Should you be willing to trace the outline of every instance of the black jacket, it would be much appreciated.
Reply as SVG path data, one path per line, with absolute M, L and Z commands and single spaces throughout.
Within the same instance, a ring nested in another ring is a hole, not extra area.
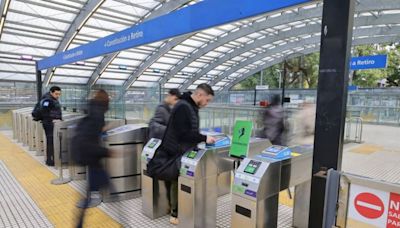
M 147 166 L 147 172 L 150 176 L 155 177 L 161 180 L 175 180 L 178 178 L 180 165 L 180 157 L 187 151 L 196 147 L 198 143 L 206 141 L 206 136 L 199 133 L 199 120 L 198 107 L 192 99 L 190 95 L 192 93 L 184 93 L 180 101 L 176 104 L 172 110 L 169 122 L 161 144 L 154 156 Z
M 150 121 L 149 124 L 149 138 L 155 138 L 162 139 L 166 129 L 170 117 L 171 109 L 168 104 L 167 105 L 165 102 L 157 106 L 154 116 Z
M 50 93 L 48 92 L 42 96 L 41 102 L 42 116 L 43 117 L 42 122 L 45 123 L 51 123 L 53 120 L 58 119 L 62 120 L 62 115 L 61 106 L 59 102 L 59 101 L 52 97 Z
M 107 111 L 107 107 L 98 102 L 91 100 L 89 103 L 88 111 L 88 115 L 79 122 L 76 129 L 75 134 L 72 141 L 72 152 L 75 156 L 74 157 L 75 162 L 85 165 L 101 167 L 100 159 L 108 156 L 108 149 L 101 146 L 101 139 L 102 129 L 105 124 L 105 112 Z
M 199 109 L 191 97 L 191 93 L 184 93 L 181 99 L 174 107 L 172 111 L 168 126 L 164 135 L 162 143 L 160 146 L 160 151 L 165 151 L 168 157 L 174 157 L 176 153 L 182 154 L 188 150 L 188 149 L 196 147 L 198 143 L 205 141 L 207 136 L 200 134 L 199 123 Z

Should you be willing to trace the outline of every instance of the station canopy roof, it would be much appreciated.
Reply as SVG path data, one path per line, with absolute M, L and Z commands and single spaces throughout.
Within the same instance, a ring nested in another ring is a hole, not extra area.
M 161 84 L 166 88 L 194 89 L 197 84 L 205 82 L 211 84 L 216 91 L 226 90 L 247 77 L 267 67 L 281 62 L 293 53 L 306 54 L 319 51 L 321 25 L 322 5 L 321 1 L 314 1 L 309 4 L 227 24 L 198 32 L 82 61 L 42 71 L 45 80 L 58 84 L 104 84 L 122 86 L 126 89 L 134 87 L 150 87 Z M 1 0 L 0 7 L 2 14 L 0 25 L 0 81 L 36 81 L 34 60 L 39 60 L 112 34 L 142 22 L 200 2 L 195 0 L 79 0 Z M 353 36 L 353 45 L 398 42 L 400 31 L 400 0 L 357 0 Z

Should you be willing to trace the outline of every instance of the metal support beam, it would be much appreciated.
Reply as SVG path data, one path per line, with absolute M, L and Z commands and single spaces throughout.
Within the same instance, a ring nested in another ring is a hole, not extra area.
M 2 0 L 0 3 L 0 39 L 1 37 L 3 28 L 4 28 L 5 21 L 8 10 L 9 5 L 11 0 Z
M 36 83 L 37 97 L 37 98 L 38 103 L 41 99 L 42 95 L 42 72 L 39 70 L 38 69 L 37 62 L 35 62 L 36 79 Z
M 188 38 L 188 36 L 184 36 L 184 38 L 182 37 L 175 38 L 168 42 L 157 52 L 150 55 L 148 59 L 146 59 L 138 69 L 128 77 L 127 81 L 124 83 L 123 87 L 125 90 L 129 89 L 130 85 L 153 63 L 174 47 L 179 43 Z M 146 21 L 155 18 L 173 11 L 186 4 L 192 0 L 176 0 L 174 1 L 170 1 L 166 3 L 161 7 L 150 14 L 144 21 Z M 88 86 L 92 87 L 111 62 L 117 57 L 120 52 L 116 52 L 105 56 L 99 65 L 95 70 L 90 77 L 88 81 Z
M 349 63 L 351 56 L 351 48 L 353 27 L 355 0 L 324 0 L 322 22 L 319 76 L 317 92 L 317 98 L 313 165 L 309 219 L 309 227 L 316 228 L 322 227 L 323 223 L 323 213 L 325 204 L 326 172 L 330 168 L 340 171 L 342 163 L 343 138 L 346 110 Z
M 80 30 L 93 13 L 98 9 L 105 0 L 92 0 L 87 2 L 72 23 L 65 34 L 64 38 L 63 39 L 60 43 L 56 51 L 56 53 L 61 52 L 66 50 Z M 47 86 L 48 86 L 51 80 L 52 75 L 54 74 L 55 68 L 52 68 L 47 70 L 43 83 Z

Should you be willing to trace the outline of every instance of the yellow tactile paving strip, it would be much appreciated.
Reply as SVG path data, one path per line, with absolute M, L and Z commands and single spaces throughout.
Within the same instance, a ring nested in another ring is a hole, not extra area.
M 294 194 L 293 192 L 291 193 L 292 199 L 290 199 L 289 195 L 287 190 L 286 190 L 279 192 L 279 203 L 290 207 L 293 207 L 294 202 L 293 197 L 294 199 Z
M 5 164 L 25 190 L 35 202 L 52 224 L 56 227 L 76 227 L 76 219 L 80 211 L 75 206 L 77 202 L 81 197 L 79 193 L 69 185 L 53 185 L 49 182 L 56 177 L 45 167 L 31 157 L 18 146 L 13 143 L 0 132 L 0 158 Z M 84 227 L 122 227 L 116 221 L 97 208 L 88 209 L 86 214 Z
M 376 152 L 381 151 L 384 149 L 382 146 L 378 146 L 369 144 L 364 144 L 350 150 L 350 152 L 358 153 L 363 154 L 371 154 Z

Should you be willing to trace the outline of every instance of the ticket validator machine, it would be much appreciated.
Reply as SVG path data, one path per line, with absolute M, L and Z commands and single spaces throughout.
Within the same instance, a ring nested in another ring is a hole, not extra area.
M 208 146 L 204 145 L 198 149 L 186 152 L 181 159 L 181 166 L 180 175 L 178 183 L 178 198 L 179 218 L 180 222 L 178 227 L 216 227 L 217 201 L 218 196 L 229 193 L 231 184 L 231 172 L 242 158 L 230 156 L 230 150 L 231 146 L 226 136 L 221 136 L 217 138 L 216 145 L 212 145 Z M 251 138 L 249 144 L 248 150 L 251 154 L 260 152 L 266 147 L 272 144 L 266 139 L 259 139 Z
M 169 213 L 169 204 L 167 196 L 167 190 L 164 181 L 158 180 L 148 176 L 147 171 L 147 165 L 149 161 L 153 158 L 156 151 L 161 144 L 162 141 L 160 139 L 152 138 L 148 142 L 144 147 L 142 153 L 141 159 L 142 161 L 141 165 L 142 171 L 142 211 L 148 218 L 155 219 L 161 217 Z
M 236 172 L 232 189 L 232 213 L 231 228 L 238 228 L 244 227 L 255 228 L 267 227 L 272 228 L 277 226 L 279 199 L 279 192 L 290 187 L 295 187 L 294 205 L 293 214 L 293 227 L 305 228 L 308 227 L 308 217 L 312 162 L 312 147 L 304 146 L 290 148 L 279 146 L 272 146 L 264 150 L 261 154 L 245 158 Z
M 107 148 L 111 149 L 115 153 L 119 154 L 115 157 L 109 157 L 104 159 L 105 167 L 110 176 L 110 180 L 112 187 L 111 189 L 105 189 L 102 193 L 104 202 L 111 202 L 139 197 L 141 193 L 141 160 L 140 158 L 143 147 L 147 140 L 147 136 L 148 124 L 129 124 L 107 131 L 107 134 L 102 137 L 103 142 Z

